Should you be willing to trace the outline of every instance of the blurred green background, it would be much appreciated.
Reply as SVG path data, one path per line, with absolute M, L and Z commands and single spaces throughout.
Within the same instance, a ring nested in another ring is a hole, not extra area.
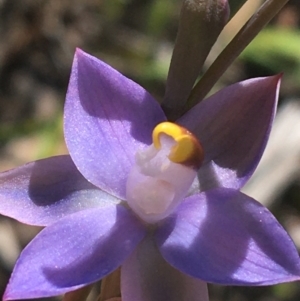
M 105 61 L 144 87 L 159 101 L 163 98 L 168 68 L 176 35 L 181 2 L 176 0 L 64 0 L 0 0 L 0 171 L 11 168 L 35 159 L 67 153 L 63 140 L 62 121 L 63 107 L 74 51 L 78 47 Z M 284 72 L 282 87 L 280 97 L 280 106 L 290 98 L 300 100 L 300 1 L 296 0 L 290 2 L 272 22 L 247 48 L 240 57 L 228 70 L 217 85 L 218 88 L 250 77 L 264 76 Z M 6 218 L 0 218 L 0 293 L 2 294 L 18 253 L 38 230 L 17 223 Z M 276 286 L 257 288 L 210 286 L 211 300 L 218 301 L 252 300 L 267 301 L 300 301 L 300 283 L 294 283 Z M 293 181 L 285 191 L 278 198 L 270 210 L 282 221 L 282 212 L 293 211 L 299 218 L 300 206 L 300 181 Z M 206 63 L 205 70 L 237 29 L 247 20 L 247 16 L 262 1 L 250 0 L 251 5 L 242 16 L 225 30 Z M 243 1 L 230 1 L 234 12 Z

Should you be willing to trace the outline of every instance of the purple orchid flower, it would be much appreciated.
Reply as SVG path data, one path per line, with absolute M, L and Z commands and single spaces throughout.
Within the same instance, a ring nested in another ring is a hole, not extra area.
M 228 285 L 266 285 L 300 280 L 300 263 L 297 251 L 289 236 L 269 211 L 257 202 L 239 191 L 252 174 L 260 159 L 267 142 L 275 112 L 280 76 L 252 79 L 229 86 L 199 104 L 176 122 L 191 131 L 199 140 L 204 151 L 204 159 L 199 170 L 191 165 L 172 162 L 169 155 L 176 145 L 172 137 L 162 131 L 157 137 L 152 133 L 157 125 L 167 120 L 158 104 L 145 90 L 104 63 L 78 49 L 75 56 L 64 112 L 65 138 L 70 155 L 59 156 L 33 162 L 0 175 L 0 212 L 24 223 L 47 227 L 38 234 L 24 250 L 17 262 L 4 296 L 4 300 L 44 297 L 62 294 L 82 287 L 101 279 L 121 266 L 122 301 L 208 300 L 206 282 Z M 152 135 L 160 145 L 158 149 L 151 143 Z M 156 203 L 158 194 L 163 203 Z M 154 203 L 146 203 L 150 198 Z

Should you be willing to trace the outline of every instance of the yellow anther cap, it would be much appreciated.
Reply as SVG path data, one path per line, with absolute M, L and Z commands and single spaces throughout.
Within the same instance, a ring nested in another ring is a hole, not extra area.
M 185 165 L 190 166 L 197 169 L 201 166 L 204 156 L 203 148 L 197 138 L 185 128 L 174 123 L 168 122 L 164 122 L 157 125 L 154 129 L 152 134 L 153 142 L 155 148 L 159 149 L 161 148 L 160 135 L 163 134 L 167 135 L 173 138 L 176 143 L 171 149 L 170 153 L 168 157 L 172 162 L 179 163 Z

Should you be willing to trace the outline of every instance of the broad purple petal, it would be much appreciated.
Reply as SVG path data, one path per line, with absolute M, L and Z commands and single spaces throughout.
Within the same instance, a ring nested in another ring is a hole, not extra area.
M 122 301 L 180 301 L 184 300 L 193 301 L 208 301 L 207 283 L 184 274 L 170 266 L 162 257 L 152 237 L 147 237 L 124 263 L 121 269 L 121 281 Z
M 197 181 L 195 183 L 193 193 L 210 189 L 216 187 L 223 187 L 240 189 L 253 173 L 261 157 L 267 143 L 276 108 L 280 81 L 280 76 L 274 76 L 272 77 L 251 79 L 230 86 L 223 89 L 198 105 L 184 115 L 178 122 L 186 127 L 198 137 L 204 149 L 205 155 L 205 160 L 202 168 L 200 169 Z
M 237 191 L 230 189 L 217 189 L 186 199 L 171 218 L 167 219 L 157 234 L 158 245 L 166 261 L 183 272 L 208 282 L 230 285 L 265 285 L 300 280 L 300 262 L 297 250 L 289 236 L 269 211 L 253 199 Z
M 145 234 L 145 230 L 141 223 L 134 217 L 130 211 L 120 205 L 85 210 L 66 217 L 44 229 L 23 251 L 16 265 L 5 293 L 4 300 L 11 300 L 44 297 L 55 296 L 85 286 L 102 278 L 120 266 L 125 259 L 129 256 Z
M 87 179 L 100 188 L 118 197 L 125 199 L 125 185 L 127 176 L 134 161 L 134 156 L 137 150 L 151 143 L 152 131 L 157 124 L 165 120 L 165 116 L 157 102 L 141 87 L 101 61 L 77 49 L 74 60 L 65 106 L 65 139 L 72 158 L 80 171 Z
M 109 204 L 121 202 L 118 199 L 101 190 L 90 183 L 80 174 L 70 157 L 66 155 L 36 161 L 6 172 L 0 173 L 0 213 L 18 220 L 21 222 L 33 225 L 46 226 L 69 214 L 88 208 L 105 206 Z

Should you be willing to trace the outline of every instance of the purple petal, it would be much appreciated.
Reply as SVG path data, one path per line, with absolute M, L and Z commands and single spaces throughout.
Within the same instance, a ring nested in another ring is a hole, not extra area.
M 198 180 L 195 184 L 193 193 L 210 189 L 216 187 L 241 188 L 253 173 L 261 157 L 267 142 L 275 112 L 278 96 L 280 80 L 280 76 L 272 76 L 274 77 L 252 79 L 232 85 L 223 89 L 198 105 L 183 116 L 178 122 L 186 127 L 198 137 L 204 149 L 205 155 L 205 160 L 203 166 L 199 171 Z
M 289 236 L 269 211 L 253 199 L 237 191 L 230 189 L 217 189 L 198 195 L 193 196 L 185 200 L 179 208 L 174 216 L 166 220 L 164 225 L 160 228 L 157 234 L 157 241 L 163 256 L 169 263 L 183 272 L 208 282 L 230 285 L 265 285 L 300 280 L 300 262 L 297 250 Z
M 129 256 L 145 234 L 145 230 L 141 223 L 125 208 L 119 205 L 114 205 L 101 208 L 88 209 L 66 217 L 44 229 L 23 251 L 16 265 L 5 293 L 4 300 L 9 300 L 55 296 L 85 286 L 102 278 L 120 266 L 125 259 Z
M 70 157 L 69 155 L 53 157 L 33 162 L 20 167 L 0 174 L 0 213 L 18 220 L 21 222 L 33 225 L 46 226 L 69 214 L 88 208 L 97 207 L 120 202 L 118 199 L 102 191 L 87 181 L 79 172 Z
M 165 120 L 165 116 L 157 102 L 140 86 L 122 75 L 106 64 L 78 49 L 74 59 L 65 107 L 65 139 L 72 158 L 82 174 L 95 185 L 108 192 L 118 197 L 125 199 L 125 190 L 126 178 L 133 163 L 136 151 L 151 143 L 152 131 L 157 124 Z
M 184 274 L 170 266 L 162 257 L 154 242 L 152 237 L 149 237 L 144 240 L 122 266 L 121 271 L 121 281 L 122 301 L 180 301 L 184 300 L 193 301 L 208 301 L 207 283 Z

